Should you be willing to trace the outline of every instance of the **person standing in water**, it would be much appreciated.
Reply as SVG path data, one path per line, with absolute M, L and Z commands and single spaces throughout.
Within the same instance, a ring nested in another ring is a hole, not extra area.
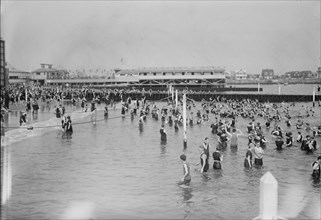
M 255 165 L 258 166 L 263 166 L 263 157 L 264 151 L 261 147 L 259 143 L 258 145 L 256 142 L 253 152 L 255 157 L 254 162 Z
M 276 141 L 275 142 L 277 148 L 275 149 L 278 150 L 282 150 L 282 145 L 283 147 L 284 141 L 280 138 L 282 137 L 278 136 Z
M 166 131 L 164 127 L 164 124 L 162 124 L 160 131 L 161 137 L 161 141 L 165 142 L 166 140 L 167 142 L 167 135 Z
M 219 147 L 217 147 L 215 151 L 213 153 L 213 157 L 214 161 L 213 165 L 213 169 L 217 169 L 215 170 L 221 169 L 221 163 L 223 160 L 223 156 L 219 150 Z
M 200 157 L 200 163 L 199 163 L 196 165 L 201 164 L 201 167 L 200 172 L 202 173 L 207 172 L 207 171 L 209 168 L 208 158 L 207 155 L 204 150 L 203 146 L 199 146 L 200 154 L 201 152 Z
M 315 161 L 311 164 L 313 172 L 312 173 L 312 177 L 316 178 L 320 178 L 321 174 L 321 156 L 319 156 L 316 161 Z
M 67 139 L 70 139 L 73 133 L 73 129 L 71 120 L 70 116 L 67 116 L 67 119 L 65 127 L 66 135 Z
M 182 159 L 183 165 L 183 175 L 182 179 L 178 182 L 178 185 L 187 185 L 191 182 L 190 167 L 189 163 L 186 160 L 186 155 L 182 154 L 180 157 L 181 161 Z
M 95 102 L 92 102 L 91 105 L 91 118 L 94 125 L 96 124 L 96 112 L 97 110 L 96 109 Z
M 247 168 L 252 168 L 252 151 L 254 147 L 254 144 L 251 142 L 248 146 L 248 151 L 247 149 L 246 155 L 244 161 L 244 167 Z
M 233 148 L 237 148 L 238 144 L 238 136 L 243 134 L 242 133 L 239 129 L 238 131 L 240 132 L 238 133 L 236 133 L 237 129 L 233 128 L 232 133 L 233 134 L 229 133 L 226 129 L 226 133 L 230 136 L 230 147 Z
M 209 151 L 210 147 L 209 139 L 210 138 L 206 137 L 204 143 L 203 141 L 203 145 L 202 145 L 204 149 L 204 153 L 205 153 L 207 157 L 207 161 L 210 155 L 210 151 L 209 153 L 210 149 Z

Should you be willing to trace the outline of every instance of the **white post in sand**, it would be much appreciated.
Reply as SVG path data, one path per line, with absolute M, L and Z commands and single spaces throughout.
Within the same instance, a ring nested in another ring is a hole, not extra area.
M 176 97 L 175 95 L 176 109 L 178 106 L 178 90 L 176 88 L 176 95 L 175 93 Z
M 281 95 L 281 85 L 279 83 L 279 95 Z
M 187 141 L 186 126 L 186 95 L 184 92 L 183 99 L 183 123 L 184 133 L 184 137 L 183 144 L 185 148 L 187 145 Z
M 267 172 L 260 180 L 260 209 L 259 216 L 254 219 L 258 219 L 263 220 L 272 219 L 279 219 L 278 214 L 278 182 L 270 172 Z

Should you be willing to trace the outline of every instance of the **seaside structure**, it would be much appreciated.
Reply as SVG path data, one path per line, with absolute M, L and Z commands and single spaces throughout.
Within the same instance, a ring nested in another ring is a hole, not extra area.
M 2 39 L 0 39 L 0 84 L 1 88 L 6 88 L 8 84 L 8 72 L 6 68 L 5 50 L 5 41 Z
M 7 62 L 6 65 L 7 63 L 6 67 L 8 71 L 9 84 L 22 83 L 30 83 L 28 82 L 32 81 L 33 76 L 31 72 L 17 69 Z
M 171 85 L 181 89 L 198 87 L 205 88 L 225 88 L 225 81 L 224 68 L 207 67 L 205 68 L 153 68 L 133 69 L 117 70 L 113 77 L 106 79 L 46 79 L 45 83 L 50 85 L 54 84 L 61 85 L 67 83 L 71 85 L 77 85 L 75 84 L 86 85 L 102 86 L 106 87 L 110 86 L 114 87 L 117 86 L 132 87 L 148 89 L 164 89 Z
M 59 70 L 51 67 L 54 65 L 50 64 L 41 64 L 41 68 L 37 69 L 36 70 L 32 72 L 34 81 L 41 84 L 45 84 L 49 79 L 69 79 L 69 72 L 65 70 Z

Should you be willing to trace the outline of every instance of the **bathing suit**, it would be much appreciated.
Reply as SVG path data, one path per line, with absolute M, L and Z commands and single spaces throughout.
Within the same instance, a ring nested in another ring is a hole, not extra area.
M 203 168 L 203 172 L 207 172 L 207 171 L 209 168 L 208 157 L 206 156 L 204 170 Z M 203 167 L 203 162 L 202 155 L 204 154 L 205 155 L 207 154 L 206 153 L 202 153 L 200 156 L 201 167 Z
M 244 167 L 248 168 L 252 167 L 252 154 L 251 150 L 247 150 L 245 159 L 244 160 Z M 250 157 L 250 159 L 249 160 L 246 158 Z
M 216 151 L 214 152 L 213 153 L 213 157 L 214 161 L 213 165 L 213 169 L 221 169 L 221 161 L 220 156 L 221 156 L 220 152 Z

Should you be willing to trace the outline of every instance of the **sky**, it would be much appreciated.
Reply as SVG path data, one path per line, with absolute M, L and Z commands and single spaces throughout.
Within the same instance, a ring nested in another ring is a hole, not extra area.
M 263 68 L 274 69 L 275 74 L 282 74 L 288 71 L 299 70 L 310 70 L 315 72 L 321 64 L 320 46 L 321 21 L 320 14 L 321 8 L 320 1 L 45 1 L 30 1 L 26 0 L 14 1 L 1 0 L 1 38 L 6 42 L 6 61 L 18 69 L 27 70 L 34 70 L 40 67 L 40 63 L 48 63 L 68 69 L 87 68 L 103 68 L 108 70 L 116 68 L 126 69 L 148 67 L 198 67 L 213 66 L 224 67 L 227 71 L 244 70 L 251 74 L 260 74 Z

